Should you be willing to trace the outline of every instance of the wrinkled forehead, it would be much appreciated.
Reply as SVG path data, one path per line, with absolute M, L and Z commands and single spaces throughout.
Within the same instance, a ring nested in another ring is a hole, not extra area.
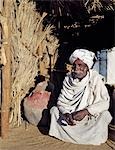
M 87 66 L 81 59 L 77 58 L 74 62 L 73 64 L 82 64 Z
M 78 65 L 84 68 L 87 68 L 88 70 L 88 68 L 87 64 L 82 61 L 82 60 L 78 58 L 74 61 L 73 66 L 74 66 Z

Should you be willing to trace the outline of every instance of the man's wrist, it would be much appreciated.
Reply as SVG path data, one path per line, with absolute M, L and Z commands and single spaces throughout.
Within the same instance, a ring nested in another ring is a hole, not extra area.
M 84 109 L 86 115 L 89 115 L 90 114 L 88 110 L 86 109 Z

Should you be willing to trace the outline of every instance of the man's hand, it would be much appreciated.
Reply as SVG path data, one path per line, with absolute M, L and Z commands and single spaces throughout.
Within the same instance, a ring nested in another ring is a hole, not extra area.
M 86 109 L 82 110 L 76 112 L 73 112 L 72 115 L 73 120 L 80 121 L 87 115 L 89 114 L 88 110 Z
M 69 126 L 70 125 L 75 125 L 74 121 L 72 117 L 72 114 L 66 113 L 64 115 L 65 119 Z

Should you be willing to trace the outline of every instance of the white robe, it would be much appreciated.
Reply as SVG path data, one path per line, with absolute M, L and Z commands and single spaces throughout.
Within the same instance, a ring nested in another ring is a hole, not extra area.
M 73 79 L 71 75 L 72 74 L 68 74 L 63 82 L 63 87 L 59 96 L 57 104 L 57 107 L 55 106 L 51 108 L 51 121 L 49 133 L 50 136 L 53 136 L 61 140 L 78 144 L 88 144 L 99 145 L 102 143 L 106 142 L 106 141 L 108 137 L 108 125 L 110 122 L 112 118 L 108 110 L 110 98 L 109 97 L 108 92 L 102 80 L 100 75 L 95 71 L 94 70 L 90 70 L 86 77 L 79 82 L 78 79 Z M 78 121 L 77 120 L 76 125 L 72 126 L 65 124 L 64 125 L 62 121 L 64 120 L 63 114 L 66 113 L 70 113 L 76 111 L 82 110 L 83 109 L 87 109 L 91 115 L 89 116 L 85 116 L 84 120 Z

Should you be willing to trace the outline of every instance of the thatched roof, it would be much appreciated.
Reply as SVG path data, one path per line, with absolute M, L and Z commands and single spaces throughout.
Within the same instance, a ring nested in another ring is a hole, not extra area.
M 48 12 L 49 16 L 46 21 L 47 23 L 51 23 L 55 25 L 57 28 L 57 34 L 59 38 L 61 43 L 60 52 L 62 54 L 66 52 L 65 51 L 69 53 L 77 47 L 82 47 L 88 48 L 94 51 L 100 50 L 104 48 L 109 48 L 113 47 L 114 43 L 114 32 L 113 34 L 114 26 L 114 12 L 115 0 L 44 0 L 33 0 L 36 1 L 36 2 L 39 7 L 39 11 L 43 12 L 44 11 Z
M 91 50 L 95 52 L 100 50 L 103 49 L 107 49 L 111 48 L 115 44 L 114 37 L 114 10 L 115 0 L 33 0 L 36 2 L 38 11 L 42 13 L 44 12 L 44 11 L 48 13 L 48 14 L 45 21 L 44 20 L 44 24 L 54 24 L 57 30 L 55 30 L 56 36 L 58 37 L 60 44 L 59 51 L 59 55 L 55 68 L 59 70 L 64 70 L 65 68 L 65 63 L 68 63 L 68 58 L 72 51 L 76 49 L 77 48 L 85 48 Z
M 106 11 L 110 10 L 114 10 L 115 0 L 44 0 L 46 1 L 42 0 L 34 0 L 39 6 L 39 10 L 41 11 L 45 11 L 49 13 L 49 14 L 53 14 L 55 16 L 62 16 L 67 17 L 65 16 L 69 17 L 68 16 L 73 19 L 79 19 L 79 14 L 82 18 L 83 17 L 85 13 L 85 15 L 91 14 L 90 15 L 94 14 L 98 14 L 102 13 L 101 14 L 105 12 Z

